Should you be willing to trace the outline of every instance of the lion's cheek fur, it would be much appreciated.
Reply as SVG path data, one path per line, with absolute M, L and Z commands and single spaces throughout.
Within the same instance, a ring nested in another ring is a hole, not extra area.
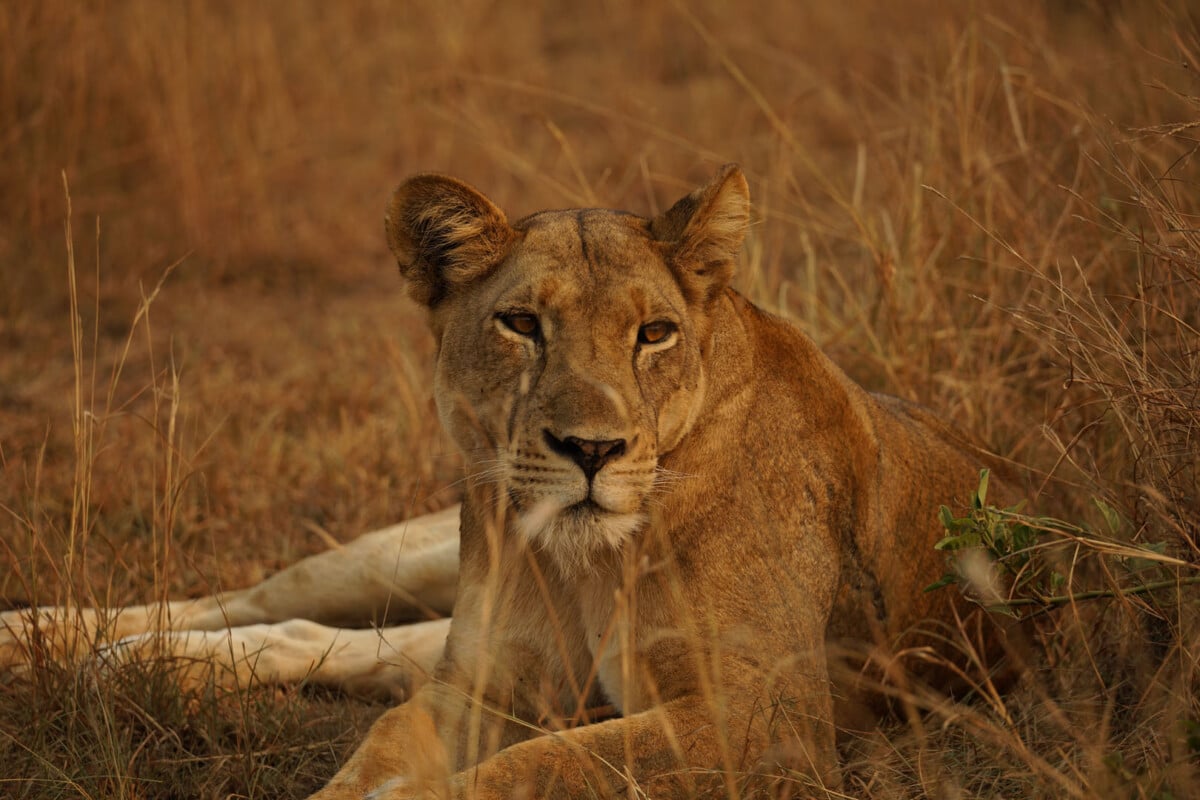
M 692 428 L 703 404 L 705 377 L 703 370 L 698 366 L 688 385 L 680 385 L 667 393 L 661 405 L 657 410 L 656 431 L 659 455 L 673 451 Z
M 444 340 L 435 370 L 434 383 L 434 398 L 442 425 L 469 461 L 474 461 L 481 457 L 488 458 L 506 444 L 512 433 L 504 424 L 512 419 L 515 405 L 519 400 L 518 389 L 521 383 L 521 368 L 501 353 L 493 354 L 483 350 L 485 356 L 474 355 L 467 357 L 474 367 L 468 372 L 452 365 L 464 363 L 464 352 L 474 347 L 487 348 L 483 343 Z
M 692 429 L 703 405 L 706 383 L 706 378 L 699 345 L 694 340 L 694 324 L 685 326 L 685 340 L 668 352 L 655 356 L 655 359 L 637 363 L 637 380 L 642 408 L 641 423 L 645 429 L 653 432 L 656 453 L 659 457 L 674 450 Z

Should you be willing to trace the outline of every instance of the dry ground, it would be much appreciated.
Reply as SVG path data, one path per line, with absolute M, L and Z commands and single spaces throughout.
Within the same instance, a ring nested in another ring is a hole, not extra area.
M 797 320 L 861 383 L 934 406 L 1005 456 L 1032 469 L 1036 509 L 1122 540 L 1157 546 L 1186 565 L 1155 570 L 1163 589 L 1125 596 L 1095 625 L 1076 607 L 1029 625 L 1026 677 L 1005 694 L 964 699 L 915 692 L 876 736 L 847 746 L 849 794 L 866 797 L 1195 797 L 1200 790 L 1196 564 L 1200 563 L 1200 185 L 1195 154 L 1200 116 L 1200 41 L 1194 8 L 1181 1 L 723 3 L 549 2 L 524 10 L 501 2 L 68 2 L 0 4 L 0 596 L 15 602 L 117 604 L 245 585 L 302 556 L 455 498 L 456 458 L 436 427 L 428 386 L 432 345 L 385 252 L 380 215 L 391 185 L 413 171 L 444 170 L 478 185 L 512 213 L 590 203 L 653 213 L 724 161 L 740 161 L 750 178 L 758 216 L 738 285 L 756 300 Z M 267 797 L 300 795 L 331 774 L 380 707 L 311 691 L 255 689 L 233 697 L 183 697 L 154 666 L 98 684 L 45 664 L 29 675 L 0 678 L 0 795 L 16 797 Z M 1068 539 L 1067 562 L 1097 562 L 1100 591 L 1128 591 L 1127 562 L 1101 559 L 1081 535 Z

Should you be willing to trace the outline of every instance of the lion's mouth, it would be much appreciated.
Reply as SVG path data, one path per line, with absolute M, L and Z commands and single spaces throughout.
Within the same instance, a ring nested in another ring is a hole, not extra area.
M 620 513 L 602 506 L 592 495 L 590 488 L 587 496 L 582 499 L 567 505 L 559 505 L 551 501 L 530 504 L 515 490 L 510 488 L 508 492 L 508 500 L 511 507 L 519 513 L 527 513 L 531 511 L 544 515 L 567 517 L 578 520 L 593 519 L 607 514 Z
M 574 517 L 576 519 L 590 518 L 595 518 L 604 514 L 612 513 L 594 500 L 590 493 L 588 497 L 567 507 L 560 512 L 562 515 Z
M 624 513 L 606 508 L 590 496 L 564 506 L 557 506 L 549 502 L 542 503 L 524 513 L 519 513 L 515 519 L 516 531 L 537 549 L 550 555 L 565 574 L 574 574 L 587 567 L 598 554 L 618 548 L 646 522 L 642 513 Z

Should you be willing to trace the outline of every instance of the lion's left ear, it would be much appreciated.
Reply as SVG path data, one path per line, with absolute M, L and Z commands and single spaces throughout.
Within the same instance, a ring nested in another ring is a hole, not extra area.
M 749 225 L 749 191 L 746 179 L 737 164 L 724 165 L 709 183 L 681 199 L 668 210 L 651 222 L 651 235 L 667 246 L 667 255 L 689 303 L 708 304 L 729 284 L 733 276 L 738 255 Z

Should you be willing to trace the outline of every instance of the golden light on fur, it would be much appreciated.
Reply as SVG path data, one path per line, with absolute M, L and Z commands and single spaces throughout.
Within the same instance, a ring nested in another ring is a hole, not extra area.
M 1172 559 L 1152 569 L 1091 533 L 1036 551 L 1072 582 L 1050 593 L 1084 597 L 1008 632 L 1002 651 L 990 651 L 986 613 L 918 626 L 946 647 L 881 633 L 847 644 L 848 681 L 888 697 L 885 714 L 840 726 L 841 788 L 814 784 L 814 755 L 786 736 L 801 709 L 786 695 L 768 697 L 775 761 L 806 769 L 742 769 L 727 746 L 711 784 L 727 797 L 1191 797 L 1199 784 L 1191 725 L 1199 720 L 1192 568 L 1196 550 L 1197 199 L 1192 139 L 1197 32 L 1183 0 L 971 3 L 768 3 L 753 15 L 737 4 L 609 4 L 527 14 L 490 3 L 321 6 L 305 0 L 224 6 L 45 2 L 0 6 L 0 193 L 6 200 L 0 226 L 0 594 L 11 606 L 1 645 L 0 690 L 0 784 L 28 797 L 303 796 L 340 768 L 384 705 L 407 699 L 440 657 L 456 589 L 457 527 L 425 513 L 455 506 L 468 483 L 497 488 L 508 468 L 485 459 L 463 479 L 463 458 L 440 430 L 430 377 L 437 355 L 423 306 L 403 297 L 380 225 L 395 178 L 429 169 L 485 187 L 511 229 L 534 209 L 619 207 L 656 217 L 736 159 L 755 200 L 733 285 L 750 300 L 796 322 L 858 383 L 927 405 L 1032 472 L 1030 514 L 1056 517 Z M 614 713 L 590 705 L 597 675 L 567 673 L 564 686 L 541 688 L 535 728 L 552 733 Z M 602 630 L 597 651 L 609 687 L 650 686 L 629 647 L 635 627 L 623 622 Z M 648 465 L 647 526 L 680 495 L 713 500 L 697 470 Z M 702 371 L 694 387 L 664 400 L 656 425 L 660 444 L 682 439 L 706 418 L 692 400 L 722 378 Z M 585 545 L 592 566 L 642 583 L 663 574 L 662 558 L 605 559 L 611 548 Z M 734 634 L 697 664 L 706 704 L 722 710 L 720 653 L 745 647 Z M 597 586 L 588 597 L 636 615 L 646 604 Z M 527 576 L 539 602 L 557 594 L 555 568 Z M 451 284 L 419 284 L 423 263 L 407 286 L 424 303 Z M 482 264 L 510 244 L 483 231 Z M 1107 602 L 1087 593 L 1134 586 L 1139 593 Z M 527 369 L 516 394 L 537 390 L 537 370 Z M 164 625 L 189 631 L 145 639 L 142 632 Z M 457 195 L 468 216 L 479 200 Z M 336 691 L 297 691 L 307 681 Z
M 387 229 L 402 267 L 425 264 L 416 281 L 443 288 L 425 300 L 439 346 L 437 390 L 443 423 L 477 473 L 496 463 L 495 481 L 468 484 L 462 512 L 460 586 L 446 649 L 430 684 L 385 717 L 319 797 L 331 800 L 376 792 L 416 766 L 404 743 L 411 713 L 439 718 L 450 796 L 505 797 L 527 781 L 535 797 L 576 797 L 588 791 L 620 794 L 637 785 L 673 795 L 697 788 L 681 771 L 748 769 L 766 754 L 768 722 L 761 712 L 774 692 L 797 698 L 791 738 L 812 777 L 837 785 L 834 706 L 823 642 L 899 635 L 924 617 L 950 614 L 945 599 L 919 594 L 938 568 L 936 519 L 920 510 L 957 497 L 984 456 L 914 408 L 875 399 L 854 385 L 801 333 L 749 304 L 728 286 L 749 219 L 746 181 L 738 168 L 729 166 L 654 220 L 594 208 L 538 213 L 514 223 L 474 191 L 449 178 L 418 176 L 397 189 Z M 531 685 L 571 685 L 567 708 L 585 696 L 614 703 L 622 718 L 546 737 L 528 729 L 503 733 L 509 720 L 533 722 L 544 699 Z M 476 270 L 448 252 L 472 247 L 459 233 L 468 229 L 505 245 Z M 655 493 L 659 467 L 694 478 Z M 663 321 L 671 337 L 664 345 L 641 331 Z M 900 558 L 900 544 L 914 537 L 928 546 Z M 659 420 L 671 406 L 676 417 L 664 442 Z M 588 693 L 578 687 L 587 675 L 596 676 Z

